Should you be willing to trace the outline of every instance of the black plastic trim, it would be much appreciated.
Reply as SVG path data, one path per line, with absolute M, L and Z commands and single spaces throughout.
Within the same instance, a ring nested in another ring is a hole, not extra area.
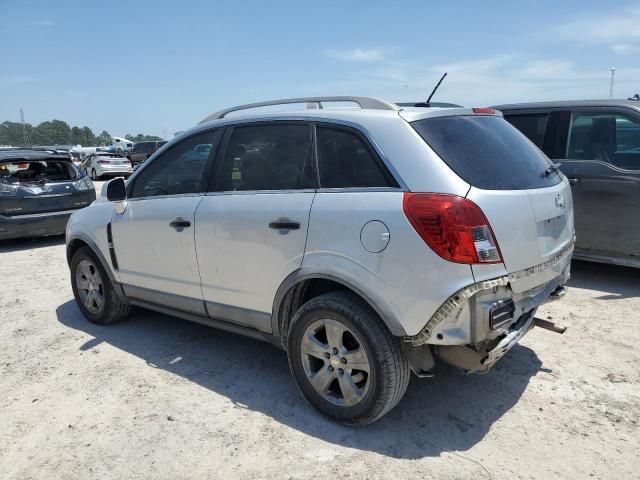
M 114 270 L 118 270 L 119 269 L 118 265 L 117 258 L 114 247 L 112 233 L 112 225 L 110 221 L 107 225 L 107 237 L 109 252 L 111 260 Z
M 279 348 L 282 348 L 277 337 L 260 331 L 219 320 L 159 305 L 154 303 L 132 298 L 130 302 L 133 305 L 176 317 L 211 327 L 237 334 L 268 342 Z
M 215 318 L 227 322 L 240 325 L 245 328 L 255 329 L 268 334 L 273 333 L 271 318 L 270 314 L 240 307 L 207 301 L 205 303 L 207 312 L 211 318 Z
M 408 335 L 400 322 L 388 309 L 384 308 L 376 302 L 369 296 L 363 293 L 360 289 L 349 282 L 329 274 L 313 272 L 302 268 L 293 272 L 282 282 L 275 295 L 272 311 L 271 320 L 273 335 L 277 337 L 281 336 L 279 321 L 280 312 L 283 306 L 283 301 L 287 293 L 294 287 L 301 282 L 306 280 L 319 279 L 330 280 L 343 286 L 351 290 L 360 296 L 378 315 L 390 331 L 392 335 L 400 337 Z
M 200 298 L 192 298 L 184 296 L 126 284 L 122 284 L 123 291 L 132 302 L 135 299 L 159 305 L 172 305 L 166 308 L 174 308 L 186 312 L 193 313 L 206 316 L 207 312 L 204 305 L 204 301 Z

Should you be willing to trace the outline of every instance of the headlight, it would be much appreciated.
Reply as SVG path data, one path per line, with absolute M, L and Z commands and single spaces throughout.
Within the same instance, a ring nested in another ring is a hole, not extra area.
M 17 194 L 18 189 L 18 185 L 14 185 L 2 183 L 0 181 L 0 195 L 13 196 Z
M 81 191 L 90 190 L 94 188 L 94 186 L 91 180 L 88 176 L 84 176 L 86 177 L 82 177 L 79 181 L 74 182 L 74 186 L 77 190 Z

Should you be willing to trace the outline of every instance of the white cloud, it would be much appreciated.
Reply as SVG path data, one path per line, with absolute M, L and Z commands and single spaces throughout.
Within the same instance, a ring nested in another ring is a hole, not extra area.
M 462 72 L 473 74 L 482 74 L 495 71 L 500 68 L 510 63 L 513 59 L 513 55 L 499 55 L 497 56 L 490 57 L 483 59 L 478 59 L 468 60 L 435 66 L 429 69 L 434 72 L 448 72 L 448 74 L 453 75 Z
M 555 33 L 564 38 L 586 43 L 600 44 L 614 42 L 621 42 L 640 38 L 640 30 L 638 26 L 640 23 L 640 8 L 634 7 L 606 15 L 598 15 L 579 18 L 553 28 Z
M 482 58 L 464 59 L 441 65 L 431 66 L 416 60 L 400 61 L 383 61 L 381 65 L 365 66 L 355 69 L 351 73 L 313 84 L 300 86 L 300 94 L 368 95 L 395 101 L 424 100 L 439 79 L 440 74 L 446 71 L 448 75 L 435 96 L 434 101 L 448 101 L 465 105 L 481 106 L 516 102 L 571 99 L 607 98 L 609 93 L 609 82 L 610 72 L 608 68 L 585 67 L 561 58 L 536 58 L 522 52 L 513 53 Z M 640 83 L 640 68 L 616 68 L 615 97 L 626 97 L 636 92 Z
M 549 59 L 551 60 L 537 60 L 526 63 L 522 69 L 518 73 L 520 76 L 537 79 L 543 78 L 548 79 L 554 79 L 580 76 L 581 74 L 575 71 L 573 63 L 568 61 Z
M 0 77 L 0 85 L 9 85 L 20 84 L 31 83 L 39 81 L 39 78 L 28 76 L 15 75 L 13 76 L 8 76 Z
M 41 20 L 36 20 L 26 23 L 25 26 L 33 27 L 42 26 L 43 26 L 47 27 L 55 25 L 53 21 L 48 19 L 45 19 Z
M 384 59 L 384 51 L 380 49 L 375 49 L 353 48 L 355 49 L 336 51 L 331 51 L 327 52 L 327 55 L 333 58 L 346 61 L 369 63 L 381 61 Z
M 640 46 L 632 44 L 624 43 L 619 44 L 615 44 L 610 46 L 611 50 L 618 55 L 630 55 L 640 53 Z

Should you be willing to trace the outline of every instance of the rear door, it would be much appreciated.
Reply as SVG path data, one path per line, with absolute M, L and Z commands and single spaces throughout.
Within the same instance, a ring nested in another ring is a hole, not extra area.
M 640 258 L 640 216 L 637 209 L 640 204 L 640 113 L 632 109 L 616 108 L 572 108 L 566 138 L 561 151 L 556 152 L 556 157 L 561 159 L 562 169 L 572 184 L 574 198 L 577 241 L 576 246 L 582 254 Z
M 270 122 L 239 125 L 228 128 L 213 178 L 212 191 L 204 197 L 196 212 L 195 239 L 203 293 L 209 315 L 214 318 L 239 324 L 266 332 L 271 332 L 271 312 L 276 291 L 286 277 L 301 266 L 304 253 L 310 209 L 315 195 L 315 178 L 310 125 L 304 122 Z
M 139 170 L 127 187 L 127 204 L 123 213 L 115 213 L 112 222 L 113 241 L 119 267 L 120 280 L 129 297 L 167 306 L 192 313 L 205 314 L 202 297 L 194 239 L 195 211 L 204 194 L 212 163 L 212 153 L 202 154 L 194 150 L 197 145 L 208 143 L 212 145 L 211 152 L 215 152 L 221 133 L 218 129 L 193 135 L 178 143 Z

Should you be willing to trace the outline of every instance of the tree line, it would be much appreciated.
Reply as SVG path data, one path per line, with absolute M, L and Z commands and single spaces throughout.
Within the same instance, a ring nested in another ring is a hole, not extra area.
M 0 145 L 23 147 L 38 145 L 80 145 L 84 147 L 89 146 L 107 146 L 113 143 L 111 136 L 106 130 L 97 135 L 88 127 L 71 126 L 62 120 L 54 120 L 42 122 L 36 126 L 26 123 L 25 125 L 28 136 L 31 145 L 27 145 L 24 136 L 22 123 L 6 121 L 0 124 Z M 135 136 L 128 134 L 124 137 L 132 142 L 145 141 L 162 141 L 161 137 L 139 134 Z

